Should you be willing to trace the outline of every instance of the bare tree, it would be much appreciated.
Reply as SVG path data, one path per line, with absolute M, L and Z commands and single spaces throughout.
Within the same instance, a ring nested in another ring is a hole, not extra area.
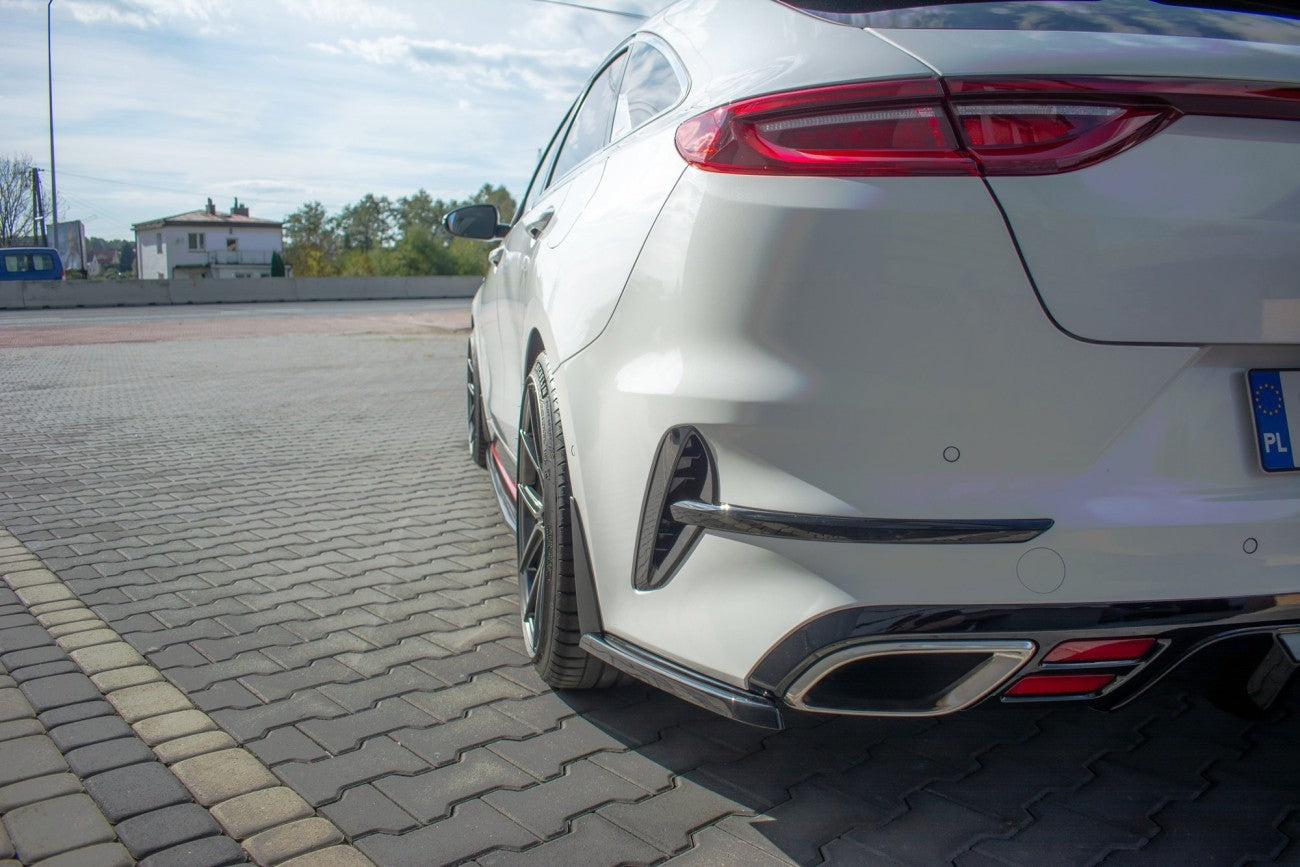
M 32 190 L 32 172 L 34 164 L 30 155 L 16 154 L 11 157 L 0 157 L 0 246 L 14 245 L 32 234 L 33 209 Z M 42 191 L 44 203 L 48 211 L 49 203 L 48 194 Z

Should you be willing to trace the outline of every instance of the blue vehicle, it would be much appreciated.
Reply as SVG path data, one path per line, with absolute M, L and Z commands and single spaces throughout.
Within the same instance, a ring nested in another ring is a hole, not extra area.
M 15 247 L 11 248 L 0 248 L 0 281 L 61 281 L 64 276 L 64 266 L 56 249 L 45 247 Z

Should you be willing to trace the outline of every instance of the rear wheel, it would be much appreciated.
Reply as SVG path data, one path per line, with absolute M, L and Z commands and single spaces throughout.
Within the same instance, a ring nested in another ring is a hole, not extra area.
M 578 647 L 582 635 L 579 625 L 567 463 L 563 434 L 545 355 L 541 354 L 533 364 L 526 383 L 521 408 L 518 450 L 517 541 L 521 626 L 526 649 L 542 679 L 552 688 L 573 689 L 606 686 L 617 678 L 617 672 Z
M 468 441 L 470 456 L 479 467 L 486 467 L 488 446 L 485 428 L 483 407 L 478 384 L 478 374 L 471 340 L 467 353 L 467 407 Z

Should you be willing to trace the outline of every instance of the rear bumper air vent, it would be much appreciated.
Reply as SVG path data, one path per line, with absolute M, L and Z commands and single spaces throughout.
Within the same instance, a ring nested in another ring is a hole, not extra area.
M 718 493 L 714 462 L 704 439 L 693 426 L 678 426 L 667 431 L 660 442 L 647 486 L 640 523 L 633 578 L 634 588 L 641 590 L 652 590 L 666 585 L 702 533 L 702 527 L 681 524 L 671 515 L 671 505 L 682 500 L 716 502 Z

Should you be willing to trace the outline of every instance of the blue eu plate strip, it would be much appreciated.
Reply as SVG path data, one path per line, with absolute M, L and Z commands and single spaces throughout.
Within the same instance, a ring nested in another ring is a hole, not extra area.
M 1273 472 L 1300 469 L 1293 446 L 1292 429 L 1300 431 L 1300 370 L 1251 370 L 1248 375 L 1249 388 L 1262 466 L 1267 471 Z

